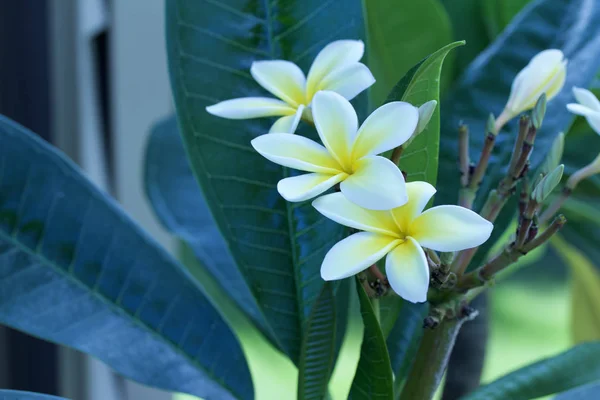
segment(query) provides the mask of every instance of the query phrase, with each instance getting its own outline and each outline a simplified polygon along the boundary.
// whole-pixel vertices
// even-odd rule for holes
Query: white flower
[[[478,246],[485,242],[489,237],[493,228],[492,224],[471,210],[462,207],[450,205],[438,206],[422,212],[428,202],[435,193],[435,188],[427,182],[413,182],[406,185],[409,199],[407,204],[389,211],[374,211],[364,209],[350,202],[339,193],[322,196],[313,202],[313,206],[323,215],[343,225],[364,231],[352,235],[334,245],[325,257],[321,269],[321,277],[326,280],[342,279],[359,273],[387,255],[386,262],[386,275],[393,290],[406,300],[414,303],[426,301],[429,282],[429,269],[427,259],[422,247],[444,252],[457,251]]]
[[[329,44],[319,52],[310,69],[307,78],[297,65],[289,61],[279,60],[253,62],[250,72],[254,79],[265,89],[281,100],[265,97],[250,97],[227,100],[205,108],[210,113],[220,117],[232,119],[244,119],[276,116],[280,116],[270,132],[293,133],[301,117],[311,122],[310,106],[314,96],[319,90],[327,90],[336,92],[350,100],[376,82],[368,67],[359,62],[364,53],[363,41],[341,40]]]
[[[596,133],[600,134],[600,102],[590,90],[574,87],[573,88],[573,93],[576,99],[579,104],[573,103],[567,105],[567,109],[571,112],[577,115],[584,116],[589,124],[594,130]]]
[[[501,126],[507,121],[522,112],[532,109],[541,95],[545,92],[548,102],[559,93],[563,86],[566,78],[566,71],[567,61],[564,57],[562,51],[555,49],[549,49],[541,52],[534,56],[526,67],[518,73],[512,84],[510,96],[503,112],[497,120],[497,126]]]
[[[271,133],[255,138],[251,145],[262,155],[271,161],[281,165],[310,173],[283,179],[278,184],[278,191],[288,201],[303,201],[315,197],[341,181],[340,191],[353,202],[365,208],[379,210],[389,210],[407,202],[404,177],[398,167],[388,159],[376,155],[401,145],[410,138],[417,125],[419,116],[417,108],[405,102],[394,102],[386,104],[377,109],[367,118],[359,129],[357,115],[350,103],[339,94],[328,91],[320,91],[314,96],[312,110],[315,125],[323,146],[305,137],[283,133]]]

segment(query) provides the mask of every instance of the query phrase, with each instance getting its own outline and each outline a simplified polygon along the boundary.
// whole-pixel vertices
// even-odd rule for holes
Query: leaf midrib
[[[14,238],[12,235],[7,234],[4,230],[0,230],[0,238],[7,241],[19,250],[40,261],[44,265],[50,266],[53,271],[86,292],[91,294],[108,307],[112,311],[129,320],[144,330],[156,339],[166,344],[176,352],[185,358],[192,365],[205,373],[207,377],[218,383],[231,394],[235,399],[240,399],[225,382],[220,379],[213,377],[204,366],[191,357],[173,342],[167,339],[158,332],[138,318],[132,315],[126,311],[117,304],[97,291],[91,289],[84,283],[52,261],[48,259],[42,254],[38,253]]]

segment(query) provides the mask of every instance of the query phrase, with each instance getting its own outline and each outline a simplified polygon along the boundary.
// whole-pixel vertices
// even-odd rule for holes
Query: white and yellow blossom
[[[333,91],[350,100],[373,84],[375,80],[368,67],[359,62],[364,53],[364,45],[363,41],[347,40],[339,40],[329,44],[319,52],[310,69],[307,78],[297,65],[289,61],[279,60],[253,62],[250,72],[253,78],[265,89],[278,98],[258,97],[250,97],[227,100],[206,108],[209,113],[220,117],[232,119],[245,119],[276,116],[280,117],[270,131],[294,133],[300,119],[312,120],[309,107],[315,94],[321,90]]]
[[[352,203],[339,193],[322,196],[314,201],[313,205],[321,214],[340,224],[363,231],[352,235],[334,245],[325,257],[321,269],[321,277],[326,280],[342,279],[359,273],[387,255],[385,265],[387,278],[393,290],[406,300],[414,303],[426,301],[429,282],[429,269],[427,259],[422,247],[444,252],[458,251],[478,246],[485,242],[489,237],[494,227],[491,223],[469,209],[451,205],[437,206],[422,212],[436,191],[433,186],[425,182],[413,182],[407,184],[409,202],[402,206],[388,211],[374,211],[364,209]]]
[[[534,107],[539,97],[545,92],[548,102],[559,93],[565,83],[567,62],[561,50],[556,49],[551,49],[540,52],[532,58],[528,65],[518,73],[512,84],[510,96],[503,112],[498,118],[495,126],[500,127],[517,115]]]
[[[573,87],[573,93],[578,103],[573,103],[566,105],[569,111],[577,115],[585,117],[589,125],[593,128],[596,133],[600,134],[600,102],[592,92],[586,89]]]
[[[320,194],[340,182],[341,192],[353,202],[365,208],[377,210],[389,210],[407,202],[404,177],[396,165],[388,159],[377,155],[403,144],[411,137],[417,126],[419,117],[417,108],[406,102],[393,102],[383,105],[372,113],[359,128],[357,115],[351,104],[343,97],[335,92],[321,91],[314,96],[312,110],[316,130],[324,146],[304,137],[287,133],[270,133],[255,138],[251,145],[264,157],[280,165],[310,173],[283,179],[277,185],[279,193],[287,200],[295,202],[307,200]]]

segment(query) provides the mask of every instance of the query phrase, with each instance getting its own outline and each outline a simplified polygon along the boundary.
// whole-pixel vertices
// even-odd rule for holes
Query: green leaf
[[[582,251],[567,242],[559,235],[555,235],[552,239],[551,243],[556,249],[559,256],[570,269],[571,275],[571,328],[574,342],[577,343],[600,340],[600,276],[599,272],[590,259],[588,259]]]
[[[600,380],[600,364],[598,360],[600,356],[600,343],[594,342],[579,345],[566,352],[537,362],[513,372],[489,384],[484,385],[461,400],[502,400],[506,399],[517,400],[527,400],[561,392],[592,382]]]
[[[440,109],[439,105],[440,95],[440,78],[442,71],[442,66],[446,57],[451,50],[464,44],[464,42],[455,42],[447,45],[438,50],[417,64],[398,82],[389,95],[387,101],[405,101],[417,106],[431,100],[438,100],[438,105],[427,127],[421,134],[417,136],[404,152],[400,161],[400,168],[407,173],[407,177],[409,181],[419,180],[428,182],[435,185],[437,178],[440,129]]]
[[[528,4],[530,0],[483,0],[481,3],[483,16],[489,37],[494,38],[500,34],[503,30],[520,11]]]
[[[327,386],[334,366],[336,326],[335,301],[332,282],[326,282],[313,307],[310,317],[307,321],[301,352],[299,365],[298,400],[322,400],[327,393]]]
[[[458,41],[465,40],[467,45],[457,50],[455,61],[455,76],[460,75],[474,58],[489,45],[490,41],[482,15],[482,0],[441,0],[446,9],[450,19],[453,32],[453,39]]]
[[[146,194],[157,217],[166,229],[186,242],[193,251],[198,261],[213,277],[220,290],[230,296],[236,304],[267,338],[278,347],[277,339],[235,261],[228,250],[227,245],[216,224],[193,175],[178,128],[176,117],[173,115],[157,123],[151,131],[145,152],[144,181]]]
[[[375,1],[363,0],[367,31],[367,42],[368,64],[377,81],[370,89],[370,108],[373,109],[382,104],[393,87],[410,69],[413,65],[452,40],[451,25],[445,10],[438,0],[379,0]],[[451,76],[449,68],[447,76]]]
[[[393,400],[393,376],[385,340],[372,304],[365,291],[361,283],[358,280],[356,285],[360,304],[360,308],[364,327],[364,335],[361,347],[360,357],[356,373],[350,391],[348,400],[370,400],[374,399],[389,400]]]
[[[436,204],[456,204],[459,187],[459,176],[457,170],[457,128],[461,120],[471,128],[471,159],[476,160],[485,140],[485,124],[490,111],[497,115],[502,111],[510,92],[512,81],[516,75],[537,52],[550,48],[562,49],[569,61],[569,68],[564,89],[549,102],[543,126],[536,139],[534,151],[531,158],[531,171],[535,171],[544,159],[559,132],[565,131],[573,118],[564,106],[572,101],[571,86],[587,87],[591,83],[600,67],[600,58],[588,56],[600,52],[600,25],[594,21],[600,17],[600,3],[592,0],[536,0],[529,4],[511,23],[491,46],[481,53],[461,78],[452,94],[446,98],[442,105],[444,113],[440,151],[439,180]],[[506,172],[517,131],[517,123],[513,120],[498,136],[496,147],[488,169],[488,173],[481,186],[475,209],[480,208],[486,196]],[[509,204],[496,221],[493,236],[476,255],[473,264],[478,264],[499,235],[504,231],[516,209]]]
[[[87,180],[72,162],[28,130],[4,117],[0,117],[0,259],[0,323],[50,341],[74,348],[97,357],[124,376],[161,389],[188,393],[207,398],[232,399],[253,399],[253,388],[247,364],[237,339],[199,287],[180,264],[141,230],[116,204]]]
[[[11,390],[0,390],[0,399],[5,400],[65,400],[64,398],[37,393],[28,392]]]
[[[283,351],[294,360],[298,360],[301,343],[301,330],[323,285],[319,271],[323,258],[331,246],[343,237],[344,228],[322,216],[308,203],[288,203],[277,193],[276,184],[290,172],[265,159],[252,149],[249,142],[257,136],[267,133],[272,122],[264,119],[235,121],[210,116],[205,110],[207,106],[226,99],[264,94],[248,72],[253,61],[268,59],[285,59],[295,62],[306,72],[314,57],[328,42],[339,39],[361,39],[364,35],[361,3],[357,0],[343,2],[312,0],[289,2],[276,7],[269,1],[220,1],[175,0],[167,2],[167,47],[171,80],[181,131],[192,168],[211,212],[226,242],[227,247],[276,335]],[[356,103],[359,113],[364,114],[366,108],[359,97]]]
[[[596,400],[600,392],[600,382],[595,382],[589,384],[578,387],[565,392],[561,393],[554,398],[554,400]]]

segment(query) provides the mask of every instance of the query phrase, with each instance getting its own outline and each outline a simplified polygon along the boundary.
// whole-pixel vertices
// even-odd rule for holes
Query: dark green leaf
[[[437,177],[440,128],[440,111],[439,107],[440,93],[440,77],[444,60],[451,50],[464,44],[464,42],[454,42],[443,47],[420,62],[415,66],[398,82],[389,95],[387,101],[403,100],[417,106],[431,100],[438,100],[438,105],[427,127],[421,134],[417,136],[404,152],[400,162],[400,168],[407,173],[407,180],[412,181],[417,180],[426,181],[435,185]]]
[[[234,335],[185,269],[142,231],[116,204],[87,181],[75,165],[32,133],[4,117],[0,118],[0,214],[5,217],[0,221],[0,322],[44,339],[72,347],[95,356],[125,376],[162,389],[189,393],[207,398],[238,399],[253,399],[253,389],[249,371],[241,349]]]
[[[393,376],[385,340],[371,302],[364,289],[361,283],[358,280],[356,285],[360,304],[360,308],[364,327],[364,335],[361,347],[360,357],[356,373],[350,391],[348,400],[370,400],[374,399],[389,400],[393,400]]]
[[[64,398],[53,396],[37,393],[9,390],[0,390],[0,399],[3,400],[65,400]]]
[[[285,59],[295,62],[306,72],[316,53],[329,42],[338,39],[361,39],[364,35],[361,4],[359,0],[322,2],[318,0],[273,3],[266,1],[218,1],[174,0],[167,2],[167,46],[171,79],[179,121],[192,168],[227,247],[276,334],[284,352],[297,362],[301,344],[301,330],[323,285],[319,272],[324,255],[343,236],[343,228],[321,216],[308,202],[295,204],[286,202],[277,192],[276,183],[290,172],[262,157],[249,146],[252,139],[267,132],[272,121],[262,120],[232,121],[211,116],[204,110],[207,106],[226,99],[263,94],[248,72],[253,61],[267,59]],[[360,115],[367,108],[357,103]]]
[[[502,31],[521,10],[528,4],[530,0],[483,0],[481,3],[484,21],[490,38],[494,38],[499,35]]]
[[[594,342],[580,345],[556,356],[542,360],[513,372],[487,385],[481,387],[471,394],[466,396],[462,400],[503,400],[507,399],[516,400],[527,400],[557,393],[592,382],[600,380],[600,364],[598,360],[600,356],[600,343]]]
[[[578,387],[565,392],[561,393],[554,398],[554,400],[597,400],[600,396],[600,382],[595,382],[589,384]]]
[[[298,400],[322,400],[327,393],[327,387],[334,365],[336,326],[335,301],[332,282],[326,282],[322,289],[320,294],[313,306],[313,309],[307,322],[305,329],[299,364],[298,395]]]
[[[147,196],[157,216],[165,228],[186,242],[204,268],[213,276],[221,291],[230,295],[237,305],[269,339],[276,343],[276,338],[249,288],[243,275],[227,249],[227,245],[216,225],[204,198],[193,175],[179,132],[175,116],[171,116],[155,125],[150,134],[146,149],[144,182]]]
[[[490,111],[497,115],[502,111],[509,94],[513,77],[540,51],[550,48],[562,49],[569,61],[566,83],[562,92],[550,101],[542,129],[537,136],[530,170],[535,171],[545,157],[558,133],[565,130],[572,120],[572,115],[566,111],[565,104],[572,101],[571,86],[588,87],[600,67],[600,58],[589,56],[600,52],[600,24],[595,22],[600,16],[600,3],[593,0],[536,0],[529,4],[512,22],[497,40],[476,59],[462,77],[453,92],[442,105],[444,112],[440,153],[440,174],[436,204],[454,204],[458,200],[459,176],[457,166],[457,128],[460,120],[469,125],[471,133],[471,158],[476,160],[485,138],[484,129]],[[516,122],[512,122],[498,135],[495,151],[491,160],[487,176],[482,185],[475,209],[479,209],[485,196],[499,181],[506,171],[516,135]],[[475,263],[479,262],[498,236],[504,231],[516,209],[509,205],[496,221],[493,238],[486,243],[476,256]]]
[[[392,88],[410,69],[415,64],[452,40],[451,25],[445,10],[438,0],[379,0],[375,1],[363,0],[366,20],[368,45],[368,64],[377,81],[370,89],[370,97],[371,109],[375,108],[383,103]],[[449,68],[447,77],[451,75]]]

